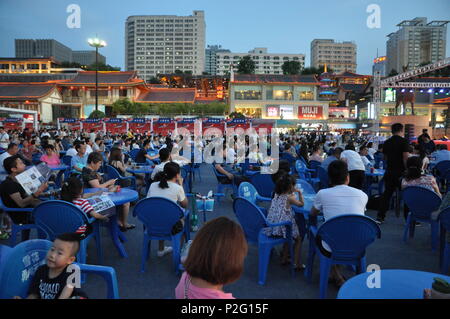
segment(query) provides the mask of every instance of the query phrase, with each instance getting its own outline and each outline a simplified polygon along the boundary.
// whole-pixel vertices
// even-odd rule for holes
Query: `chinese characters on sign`
[[[323,117],[323,111],[322,106],[299,106],[298,109],[298,119],[322,119]]]

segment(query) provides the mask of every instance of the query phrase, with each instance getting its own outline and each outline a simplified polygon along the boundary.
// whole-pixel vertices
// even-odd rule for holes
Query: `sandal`
[[[134,229],[136,226],[133,224],[129,224],[126,226],[125,227],[127,230]]]
[[[128,230],[126,227],[122,226],[119,225],[119,227],[120,231],[125,232]]]

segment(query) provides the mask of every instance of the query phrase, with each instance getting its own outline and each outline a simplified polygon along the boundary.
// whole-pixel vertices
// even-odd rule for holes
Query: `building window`
[[[298,99],[301,100],[314,100],[314,88],[310,87],[299,87],[295,89],[298,89]]]
[[[235,99],[238,100],[261,100],[262,98],[262,90],[260,86],[236,86],[235,91]]]
[[[291,86],[274,86],[272,87],[268,87],[266,96],[267,100],[293,100],[293,91]]]

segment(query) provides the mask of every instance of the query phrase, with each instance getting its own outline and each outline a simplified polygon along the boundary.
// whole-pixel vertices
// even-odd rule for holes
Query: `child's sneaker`
[[[157,253],[158,257],[162,257],[166,255],[167,254],[171,253],[174,250],[172,249],[174,248],[170,247],[165,246],[163,251],[159,251],[159,249]]]

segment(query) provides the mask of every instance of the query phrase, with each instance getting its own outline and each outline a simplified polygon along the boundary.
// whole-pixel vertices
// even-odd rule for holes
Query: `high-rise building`
[[[207,49],[205,51],[205,72],[211,75],[216,75],[217,73],[217,56],[216,54],[220,52],[225,53],[229,53],[230,51],[231,50],[224,49],[219,45],[208,45]]]
[[[256,48],[246,53],[220,52],[216,52],[217,62],[216,61],[217,69],[217,75],[223,75],[230,71],[230,66],[231,64],[236,71],[239,63],[240,59],[246,56],[250,56],[255,63],[255,74],[283,74],[282,67],[283,63],[287,61],[298,61],[300,64],[300,68],[303,69],[305,61],[305,54],[269,53],[267,48]]]
[[[173,73],[177,70],[184,71],[189,71],[196,75],[201,75],[205,67],[205,30],[206,28],[204,11],[193,11],[193,15],[187,16],[161,15],[129,16],[125,25],[125,67],[127,71],[136,70],[139,76],[147,80],[159,73]]]
[[[383,77],[387,76],[387,67],[386,69],[387,64],[387,60],[386,56],[381,56],[383,57],[378,57],[374,59],[374,63],[372,69],[372,75],[376,75],[377,72],[379,72],[380,76]]]
[[[96,63],[96,51],[94,50],[87,50],[85,51],[73,51],[73,57],[72,61],[80,64],[83,66],[88,66]],[[106,57],[99,53],[98,54],[98,63],[101,64],[106,64]]]
[[[413,69],[421,64],[428,63],[432,63],[444,59],[446,55],[446,26],[449,21],[432,21],[427,24],[427,18],[423,17],[417,17],[412,20],[405,20],[397,24],[399,30],[388,35],[388,41],[386,42],[387,64],[387,71],[388,75],[393,69],[399,73],[404,71]]]
[[[340,73],[346,71],[355,73],[357,66],[356,58],[357,56],[357,47],[355,43],[350,41],[336,42],[332,39],[314,39],[311,43],[311,61],[310,66],[313,67],[318,68],[325,65],[333,70],[334,73]]]
[[[72,62],[72,50],[66,46],[57,41],[53,39],[15,39],[15,56],[18,58],[33,58],[52,57],[56,60],[60,62]]]

